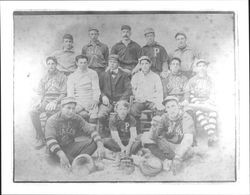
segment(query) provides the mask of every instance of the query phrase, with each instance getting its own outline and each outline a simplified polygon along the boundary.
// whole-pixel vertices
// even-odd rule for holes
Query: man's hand
[[[89,106],[90,110],[94,108],[94,107],[98,105],[98,101],[94,100],[89,104]]]
[[[60,164],[62,168],[68,171],[72,170],[71,169],[71,166],[68,158],[65,153],[61,150],[57,152],[58,157],[59,155],[60,160]]]
[[[103,104],[107,106],[109,106],[110,103],[108,97],[107,96],[103,96],[102,99]]]
[[[49,103],[46,105],[45,111],[46,110],[47,111],[51,111],[55,110],[57,105],[57,101],[53,101]]]
[[[167,76],[169,75],[169,72],[167,71],[163,71],[160,73],[160,77],[164,79],[168,77]]]
[[[129,156],[132,144],[129,143],[125,148],[125,153],[128,157]]]
[[[102,159],[105,155],[105,151],[104,148],[103,143],[99,141],[97,144],[97,152],[96,150],[98,157],[98,158]]]
[[[180,171],[182,167],[182,163],[180,159],[177,158],[177,159],[174,158],[172,162],[171,169],[174,175],[178,174]]]

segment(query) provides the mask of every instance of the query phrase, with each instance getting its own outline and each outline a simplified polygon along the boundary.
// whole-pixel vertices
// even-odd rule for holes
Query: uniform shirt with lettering
[[[67,83],[67,96],[75,97],[75,98],[79,104],[85,108],[94,100],[94,101],[99,102],[100,93],[99,80],[98,76],[96,72],[96,71],[89,69],[88,68],[86,72],[82,72],[79,68],[75,72],[70,75],[69,75]]]
[[[159,44],[160,43],[154,42],[153,44],[149,45],[148,44],[142,47],[142,50],[141,55],[143,56],[147,56],[151,59],[152,63],[151,70],[158,73],[163,71],[167,71],[168,69],[168,63],[169,57],[164,47]]]
[[[47,96],[59,96],[62,94],[66,94],[67,92],[67,77],[62,73],[57,70],[53,73],[47,73],[40,81],[38,89],[38,93],[39,95],[44,97]]]
[[[89,67],[96,68],[106,68],[108,64],[108,60],[109,52],[108,46],[104,44],[99,41],[98,41],[95,43],[90,42],[82,48],[82,54],[87,56],[89,59]]]
[[[156,134],[157,136],[161,136],[167,140],[167,141],[172,143],[175,144],[180,144],[184,136],[184,134],[194,134],[195,130],[193,118],[186,112],[181,112],[177,118],[176,120],[170,120],[168,117],[167,113],[163,114],[162,117],[162,118],[157,129],[157,133]]]
[[[50,152],[55,153],[62,149],[61,147],[67,147],[68,144],[73,143],[75,138],[79,136],[84,136],[92,138],[97,143],[100,139],[100,137],[94,126],[92,126],[88,123],[80,116],[76,114],[74,114],[71,118],[67,119],[64,118],[61,112],[61,110],[50,117],[47,121],[45,129],[45,136],[47,145]]]
[[[75,58],[77,54],[76,53],[73,48],[69,50],[63,48],[63,49],[55,51],[51,56],[54,56],[57,60],[58,63],[57,68],[59,71],[64,72],[71,73],[75,71],[77,67],[75,62]]]
[[[136,120],[132,115],[128,114],[125,119],[126,120],[121,120],[118,115],[119,114],[115,113],[110,115],[109,126],[110,130],[113,131],[117,131],[121,140],[121,141],[128,142],[130,138],[130,128],[132,127],[136,127]]]
[[[132,71],[135,66],[136,66],[141,55],[141,48],[139,44],[131,40],[127,46],[121,41],[117,43],[113,46],[111,50],[111,54],[115,54],[119,55],[120,66],[123,68],[124,68],[128,69]]]

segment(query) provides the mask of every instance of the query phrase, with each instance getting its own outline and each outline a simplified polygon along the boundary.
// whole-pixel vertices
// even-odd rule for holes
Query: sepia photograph
[[[248,3],[244,0],[234,1],[172,1],[85,1],[71,2],[67,1],[51,2],[1,2],[1,131],[3,174],[2,173],[3,194],[235,194],[244,195],[249,193],[249,77],[248,73],[249,69],[247,7]]]
[[[101,182],[124,181],[128,182],[141,181],[151,182],[156,181],[236,181],[235,146],[235,98],[226,87],[234,85],[235,53],[234,27],[235,17],[234,12],[86,12],[58,12],[34,11],[18,12],[14,13],[14,71],[22,74],[14,74],[15,93],[33,94],[26,100],[19,96],[14,97],[15,108],[14,129],[14,182],[70,181]],[[229,113],[223,108],[225,100],[221,99],[226,93],[228,98],[228,106],[233,111]],[[26,85],[25,90],[17,81],[21,75]],[[233,125],[228,126],[229,119]],[[23,104],[18,104],[21,98]],[[221,78],[226,79],[222,83]]]

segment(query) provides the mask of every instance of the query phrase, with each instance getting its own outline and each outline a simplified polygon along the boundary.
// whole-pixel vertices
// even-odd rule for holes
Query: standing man
[[[177,45],[177,49],[175,49],[172,55],[174,55],[171,57],[176,57],[180,59],[181,61],[181,70],[183,73],[187,78],[191,78],[193,75],[193,64],[196,58],[198,58],[197,54],[195,54],[194,50],[187,45],[187,38],[186,34],[182,32],[177,32],[179,33],[176,33],[175,37]]]
[[[78,67],[76,71],[68,77],[67,86],[67,95],[73,97],[75,97],[77,102],[76,113],[80,114],[84,119],[89,118],[89,122],[95,124],[97,123],[98,106],[100,94],[99,81],[96,71],[92,70],[88,68],[88,60],[87,56],[82,55],[78,55],[77,57],[76,55],[76,63]]]
[[[58,63],[57,68],[60,72],[62,72],[67,76],[75,71],[76,67],[75,60],[76,54],[73,47],[73,36],[70,34],[65,34],[63,37],[63,48],[54,52],[54,53],[51,55],[56,57]]]
[[[111,54],[116,54],[119,56],[120,66],[123,70],[130,74],[131,74],[133,69],[134,69],[138,62],[138,60],[141,54],[141,48],[139,44],[135,42],[130,39],[132,33],[131,32],[131,27],[127,25],[123,25],[121,28],[121,32],[122,40],[114,45],[111,50]]]
[[[130,97],[132,94],[132,88],[129,77],[128,73],[125,72],[119,68],[119,56],[114,54],[109,56],[109,67],[110,67],[108,71],[103,73],[100,79],[101,101],[102,104],[100,105],[99,110],[98,117],[100,122],[105,126],[105,121],[107,121],[107,117],[109,116],[110,112],[112,112],[115,104],[119,101],[122,100],[129,101]]]
[[[56,69],[57,64],[57,60],[53,57],[49,57],[46,59],[46,63],[48,67],[48,71],[46,75],[41,79],[38,90],[38,94],[40,97],[40,101],[38,105],[35,105],[35,107],[30,113],[32,123],[36,131],[36,139],[37,137],[36,149],[40,149],[41,147],[45,145],[45,140],[44,133],[42,129],[40,118],[41,113],[46,113],[47,117],[59,110],[60,104],[61,99],[66,96],[67,77]]]
[[[182,166],[183,161],[185,161],[185,155],[192,146],[194,141],[195,127],[194,122],[192,116],[187,113],[182,111],[179,104],[178,98],[174,96],[168,96],[163,102],[165,109],[166,113],[162,115],[160,119],[156,128],[151,128],[151,130],[143,135],[144,139],[142,139],[142,142],[145,147],[150,149],[153,155],[164,161],[163,162],[163,166],[164,170],[169,171],[170,168],[175,173],[179,171]]]
[[[141,112],[146,109],[149,109],[154,111],[158,110],[162,110],[164,108],[162,104],[163,98],[163,89],[161,81],[160,76],[150,70],[152,63],[150,59],[146,56],[142,56],[140,59],[139,63],[141,64],[141,71],[140,71],[133,76],[131,81],[133,93],[135,100],[134,104],[131,107],[131,114],[136,118],[137,122],[137,129],[138,135],[140,132],[140,122]]]
[[[146,28],[144,31],[144,35],[146,39],[146,45],[142,47],[141,55],[144,56],[148,56],[152,62],[151,70],[159,75],[161,75],[161,77],[166,78],[168,70],[168,62],[169,58],[165,48],[155,41],[155,32],[153,28]],[[138,67],[133,70],[138,70],[139,67]]]
[[[89,28],[88,34],[89,33],[90,42],[82,48],[82,54],[87,56],[89,60],[89,68],[94,70],[98,73],[99,79],[101,73],[104,72],[108,64],[108,60],[109,52],[108,46],[105,44],[104,44],[98,40],[99,35],[99,31],[97,28],[91,27],[93,28]]]
[[[76,105],[77,103],[74,98],[70,97],[65,97],[61,102],[61,110],[49,118],[45,127],[46,131],[45,130],[46,143],[51,155],[55,155],[60,161],[62,168],[70,169],[73,159],[77,156],[81,154],[87,154],[92,155],[97,149],[97,153],[101,158],[104,154],[104,148],[99,135],[94,126],[93,126],[88,123],[83,119],[79,115],[75,114]],[[79,137],[80,139],[76,139]]]

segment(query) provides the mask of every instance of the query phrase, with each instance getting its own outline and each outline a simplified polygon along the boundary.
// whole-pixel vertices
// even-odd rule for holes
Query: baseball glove
[[[122,157],[120,160],[120,163],[119,168],[125,172],[125,173],[129,175],[133,173],[135,169],[135,165],[132,158],[127,156],[124,156],[126,157]]]
[[[141,161],[139,165],[140,171],[141,171],[143,175],[153,177],[151,176],[155,176],[159,173],[160,173],[163,167],[161,160],[155,157],[151,156],[152,157],[146,158],[142,161]]]

